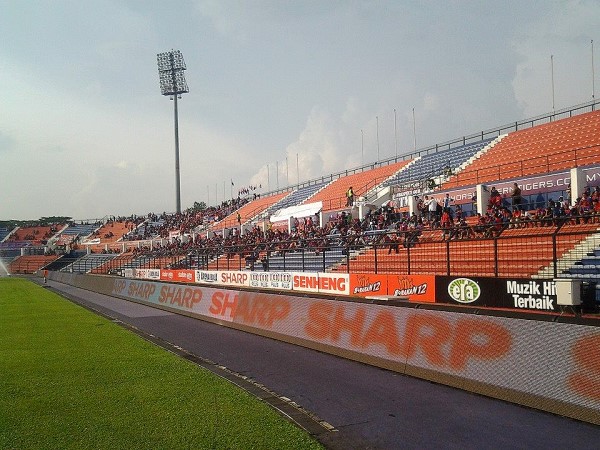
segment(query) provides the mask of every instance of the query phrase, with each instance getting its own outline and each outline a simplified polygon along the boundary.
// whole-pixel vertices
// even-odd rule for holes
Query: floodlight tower
[[[179,50],[170,50],[172,51],[157,54],[157,59],[161,92],[163,96],[170,96],[170,100],[174,100],[174,121],[175,143],[175,160],[176,182],[176,212],[181,214],[180,181],[179,155],[178,116],[177,99],[181,98],[181,94],[190,92],[189,91],[184,74],[186,67],[182,54]]]

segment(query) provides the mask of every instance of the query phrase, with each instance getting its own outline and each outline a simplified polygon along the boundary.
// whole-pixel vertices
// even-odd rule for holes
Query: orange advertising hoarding
[[[388,295],[388,276],[386,275],[369,273],[359,274],[354,274],[350,274],[350,295],[355,296],[368,297],[366,296]]]
[[[160,280],[165,281],[180,282],[191,283],[195,282],[195,272],[192,270],[179,269],[177,270],[164,269],[160,269]]]
[[[432,275],[388,275],[388,295],[393,296],[407,296],[411,302],[435,302],[435,277]]]
[[[369,296],[390,296],[407,297],[412,302],[424,302],[431,303],[435,302],[435,277],[432,275],[398,275],[365,273],[363,274],[350,274],[350,295],[366,297]]]

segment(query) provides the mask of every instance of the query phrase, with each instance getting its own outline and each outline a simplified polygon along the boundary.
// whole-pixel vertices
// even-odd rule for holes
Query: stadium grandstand
[[[585,286],[588,306],[597,309],[600,298],[600,115],[597,102],[592,102],[492,129],[403,155],[260,195],[247,191],[219,205],[172,214],[106,218],[94,223],[59,223],[48,226],[0,228],[0,256],[11,273],[33,273],[41,270],[101,274],[124,274],[127,269],[172,269],[303,272],[446,277],[506,277],[578,280]],[[350,186],[355,194],[349,203],[346,194]]]

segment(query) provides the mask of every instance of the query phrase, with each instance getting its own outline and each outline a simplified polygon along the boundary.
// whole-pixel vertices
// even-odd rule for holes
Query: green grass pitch
[[[215,375],[148,342],[106,319],[96,315],[25,279],[11,277],[0,279],[0,449],[292,449],[322,448],[316,440],[281,416],[269,406]]]

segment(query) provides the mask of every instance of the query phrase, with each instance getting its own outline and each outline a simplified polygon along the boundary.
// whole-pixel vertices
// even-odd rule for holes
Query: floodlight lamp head
[[[186,70],[185,62],[181,53],[178,49],[177,51],[172,50],[172,51],[157,54],[157,60],[159,75],[160,86],[162,95],[167,95],[171,96],[189,92],[183,71]]]

